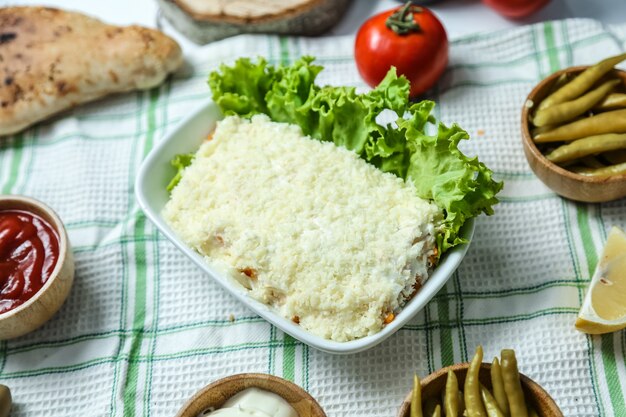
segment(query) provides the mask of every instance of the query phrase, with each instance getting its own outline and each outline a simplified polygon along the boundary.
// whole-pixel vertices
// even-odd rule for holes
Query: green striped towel
[[[152,90],[118,96],[81,107],[0,142],[0,192],[34,196],[55,208],[66,223],[76,256],[76,279],[70,296],[60,312],[42,328],[22,338],[0,343],[0,383],[11,386],[16,404],[13,416],[171,416],[194,392],[215,379],[239,372],[266,372],[286,377],[309,390],[331,416],[393,416],[410,387],[413,371],[423,376],[441,367],[470,358],[476,345],[482,343],[488,360],[506,346],[517,349],[522,370],[550,391],[567,416],[626,416],[625,331],[594,338],[574,331],[573,323],[610,225],[626,226],[626,200],[599,205],[576,204],[558,197],[533,176],[523,155],[520,139],[520,110],[528,92],[541,79],[561,67],[592,63],[626,48],[626,25],[606,27],[592,20],[566,20],[453,40],[449,67],[434,94],[439,119],[460,123],[474,138],[464,145],[466,153],[477,154],[506,182],[495,217],[480,217],[469,253],[457,272],[435,299],[404,328],[375,349],[349,356],[335,356],[315,351],[279,331],[246,309],[194,266],[145,219],[133,197],[133,183],[142,160],[163,134],[208,98],[205,75],[222,61],[231,62],[241,55],[262,55],[274,62],[289,62],[303,54],[312,54],[327,68],[320,76],[320,82],[364,88],[352,60],[353,37],[303,39],[262,36],[242,36],[211,44],[188,57],[191,70]]]

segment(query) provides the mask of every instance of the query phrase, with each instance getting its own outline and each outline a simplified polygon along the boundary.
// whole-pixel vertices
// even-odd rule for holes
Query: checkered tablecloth
[[[473,135],[463,150],[479,156],[506,184],[494,217],[479,217],[469,253],[446,287],[406,327],[377,347],[357,355],[335,356],[310,349],[266,323],[231,297],[173,247],[143,216],[134,198],[133,183],[142,160],[162,135],[209,97],[206,74],[222,62],[230,62],[240,56],[264,56],[274,62],[289,62],[304,54],[314,55],[325,68],[319,82],[364,88],[352,60],[353,37],[303,39],[245,35],[212,44],[187,57],[189,66],[163,85],[150,91],[121,95],[81,107],[0,142],[0,193],[29,195],[42,200],[58,211],[67,227],[76,258],[76,279],[68,301],[52,320],[32,334],[0,344],[0,383],[11,386],[15,402],[13,416],[172,416],[189,396],[214,379],[240,372],[267,372],[293,380],[317,398],[329,416],[393,416],[410,386],[413,372],[425,375],[445,365],[468,360],[477,344],[482,343],[488,360],[505,346],[517,349],[521,370],[551,392],[566,416],[626,416],[625,331],[591,338],[574,330],[573,323],[610,225],[626,226],[626,200],[594,205],[572,203],[555,195],[532,174],[523,155],[520,137],[520,109],[528,92],[541,79],[561,67],[592,63],[626,49],[626,25],[605,27],[591,20],[568,20],[463,38],[452,42],[449,66],[432,97],[439,103],[437,116],[446,122],[457,122]]]

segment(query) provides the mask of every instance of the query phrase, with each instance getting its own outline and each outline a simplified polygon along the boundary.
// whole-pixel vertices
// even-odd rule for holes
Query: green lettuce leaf
[[[430,136],[410,126],[405,129],[408,145],[411,149],[406,179],[413,182],[420,197],[433,200],[438,206],[444,209],[445,217],[441,233],[437,237],[437,243],[441,253],[445,253],[450,248],[466,241],[457,235],[465,221],[482,213],[489,215],[493,214],[493,207],[498,201],[495,196],[502,188],[503,184],[493,181],[491,171],[476,158],[468,158],[458,148],[459,141],[469,139],[469,135],[456,124],[449,128],[439,122],[436,134]],[[412,124],[414,119],[410,119],[400,125]]]
[[[231,67],[222,64],[219,72],[210,73],[208,83],[212,91],[213,99],[226,115],[236,114],[245,117],[249,117],[255,114],[268,112],[265,96],[278,77],[273,66],[268,66],[267,61],[261,58],[256,63],[252,63],[249,58],[241,58]]]
[[[318,122],[317,129],[312,132],[311,136],[321,140],[331,141],[338,145],[354,151],[358,154],[362,153],[372,133],[378,129],[378,125],[375,123],[376,109],[365,105],[363,97],[357,94],[354,88],[342,87],[323,87],[312,101],[311,111],[318,116]]]
[[[460,140],[469,139],[469,135],[456,124],[449,127],[437,122],[431,113],[435,105],[433,101],[409,102],[409,83],[406,78],[397,76],[395,68],[391,69],[376,89],[359,95],[353,87],[317,86],[314,81],[323,68],[313,64],[313,57],[303,57],[289,66],[271,66],[262,58],[255,63],[246,58],[239,59],[231,66],[222,65],[219,70],[210,74],[209,81],[214,100],[224,113],[249,117],[257,113],[265,113],[274,121],[298,124],[305,134],[322,141],[330,141],[353,151],[362,158],[385,172],[391,173],[415,184],[418,196],[432,201],[442,209],[444,218],[436,239],[440,254],[465,241],[459,235],[460,229],[466,220],[482,213],[493,215],[493,206],[498,203],[496,195],[502,188],[502,183],[493,180],[491,171],[476,158],[467,157],[457,148]],[[382,126],[377,120],[385,110],[395,116],[395,121]],[[177,164],[182,166],[185,161],[179,160]]]
[[[306,135],[311,135],[317,123],[316,115],[311,112],[309,98],[315,97],[320,88],[314,83],[317,75],[324,67],[311,65],[313,58],[305,57],[288,67],[279,67],[276,71],[275,80],[265,97],[268,110],[267,113],[274,121],[298,124]]]
[[[169,163],[178,171],[169,183],[166,188],[167,192],[171,192],[181,180],[183,171],[187,166],[191,165],[194,158],[194,154],[177,154]]]

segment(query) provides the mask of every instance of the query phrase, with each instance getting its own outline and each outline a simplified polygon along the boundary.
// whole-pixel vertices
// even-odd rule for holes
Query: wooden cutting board
[[[175,28],[194,42],[202,44],[243,33],[267,33],[314,36],[322,34],[336,24],[352,0],[157,0],[164,16]]]

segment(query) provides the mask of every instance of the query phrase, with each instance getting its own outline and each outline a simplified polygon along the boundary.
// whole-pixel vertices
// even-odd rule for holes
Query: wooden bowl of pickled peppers
[[[421,381],[415,375],[413,387],[400,407],[397,417],[549,417],[563,417],[563,414],[552,398],[540,385],[519,372],[515,352],[511,349],[502,349],[500,360],[496,357],[491,364],[483,363],[483,350],[479,345],[471,362],[458,364],[443,368],[429,375]]]
[[[616,56],[607,58],[594,65],[571,67],[554,73],[539,83],[528,96],[522,110],[522,121],[521,126],[524,151],[530,167],[541,181],[559,195],[576,201],[589,202],[604,202],[626,197],[626,72],[614,67],[626,59],[626,53]]]

